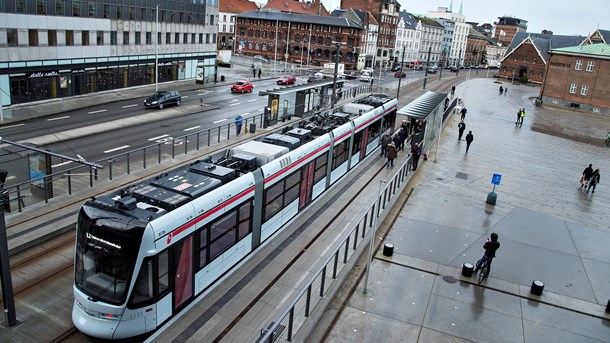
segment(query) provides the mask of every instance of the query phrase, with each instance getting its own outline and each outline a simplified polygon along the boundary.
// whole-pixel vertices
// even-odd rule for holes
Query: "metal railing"
[[[368,245],[370,239],[374,239],[372,230],[374,226],[373,221],[375,215],[380,219],[389,202],[394,200],[396,196],[407,182],[412,159],[410,154],[392,176],[385,185],[374,203],[365,209],[364,213],[358,218],[340,243],[336,245],[318,269],[312,272],[314,274],[304,285],[294,299],[281,314],[272,321],[261,333],[261,337],[256,340],[257,343],[271,343],[281,338],[291,342],[299,329],[305,325],[312,313],[312,309],[322,302],[333,297],[333,290],[337,289],[340,283],[334,283],[338,279],[343,279],[349,272],[351,264],[357,260]]]

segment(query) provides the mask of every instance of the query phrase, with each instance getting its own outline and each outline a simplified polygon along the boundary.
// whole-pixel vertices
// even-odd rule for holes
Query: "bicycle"
[[[481,262],[480,267],[479,276],[478,280],[478,284],[481,284],[484,279],[486,278],[485,276],[487,273],[489,268],[489,264],[487,259],[485,259]]]

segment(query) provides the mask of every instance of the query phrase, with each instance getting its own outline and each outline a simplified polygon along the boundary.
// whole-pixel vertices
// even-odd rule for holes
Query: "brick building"
[[[549,61],[541,93],[542,100],[547,103],[552,103],[575,108],[579,108],[603,113],[610,114],[610,44],[604,43],[597,43],[554,49],[549,52]]]
[[[247,0],[220,0],[219,3],[218,28],[218,35],[217,50],[233,50],[235,34],[235,19],[236,15],[245,12],[258,9],[257,3]]]
[[[527,32],[518,32],[509,46],[505,55],[501,62],[501,66],[499,76],[519,80],[526,82],[543,83],[544,76],[549,56],[549,51],[551,47],[554,49],[578,45],[586,38],[582,36],[548,35],[529,33]]]
[[[466,52],[464,56],[464,66],[471,67],[478,67],[478,66],[486,63],[486,47],[489,43],[487,37],[483,34],[472,28],[470,28],[467,41],[466,48]]]
[[[499,21],[494,23],[496,25],[494,34],[493,38],[497,39],[501,43],[506,46],[510,45],[514,38],[518,32],[523,32],[527,31],[527,21],[519,18],[505,16],[503,17],[498,17]]]
[[[318,66],[328,62],[333,62],[336,49],[334,42],[342,42],[340,54],[340,63],[344,63],[347,70],[353,70],[357,68],[358,54],[356,47],[360,46],[363,27],[349,19],[329,16],[322,16],[262,10],[244,12],[236,17],[236,36],[238,44],[237,52],[249,55],[262,55],[272,60]]]
[[[400,5],[397,0],[341,0],[341,8],[352,8],[370,12],[377,22],[379,26],[379,31],[377,37],[377,49],[375,65],[378,66],[389,67],[394,58],[393,54],[396,39],[398,20],[399,22]]]

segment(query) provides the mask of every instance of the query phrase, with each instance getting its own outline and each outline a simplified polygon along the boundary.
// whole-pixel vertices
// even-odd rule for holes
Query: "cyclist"
[[[482,258],[477,262],[476,267],[474,271],[474,275],[478,272],[483,262],[487,260],[488,269],[487,267],[485,278],[489,277],[489,271],[490,273],[492,259],[495,257],[495,252],[499,249],[500,245],[498,241],[498,236],[496,233],[492,233],[484,245],[485,252]]]

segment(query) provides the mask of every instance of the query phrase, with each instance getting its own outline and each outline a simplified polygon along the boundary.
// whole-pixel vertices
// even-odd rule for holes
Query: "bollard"
[[[384,256],[388,256],[389,257],[393,255],[394,248],[393,244],[387,243],[385,245],[384,243],[383,254]]]
[[[532,283],[530,291],[532,294],[540,296],[542,293],[544,287],[544,283],[540,281],[536,280],[535,279]]]
[[[490,205],[495,205],[496,203],[497,195],[496,193],[492,191],[493,192],[489,192],[486,201],[486,203]]]
[[[474,266],[472,264],[468,263],[464,263],[462,267],[462,275],[465,277],[472,277],[473,273]]]

